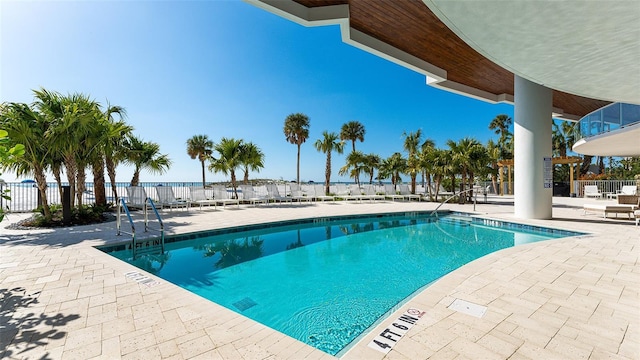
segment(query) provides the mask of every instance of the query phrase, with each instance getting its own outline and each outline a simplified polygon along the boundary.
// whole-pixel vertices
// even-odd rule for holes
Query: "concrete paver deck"
[[[343,359],[602,359],[640,359],[640,228],[627,218],[609,219],[583,213],[584,199],[554,198],[553,220],[519,221],[513,218],[512,199],[504,196],[476,206],[476,213],[486,217],[585,232],[589,235],[523,245],[492,253],[448,274],[421,292],[367,334],[344,355]],[[46,230],[0,230],[0,357],[11,359],[148,359],[331,359],[329,355],[189,292],[99,251],[94,246],[123,241],[115,235],[115,222],[105,224]],[[374,203],[324,203],[218,209],[163,212],[169,232],[179,233],[297,218],[360,213],[431,210],[437,203],[387,201]],[[411,306],[426,312],[386,356],[366,345]],[[488,307],[485,315],[480,318],[447,309],[456,298]],[[471,212],[473,205],[447,205],[443,208]],[[125,274],[136,271],[152,282],[138,282]],[[18,220],[24,215],[12,214],[2,224]]]

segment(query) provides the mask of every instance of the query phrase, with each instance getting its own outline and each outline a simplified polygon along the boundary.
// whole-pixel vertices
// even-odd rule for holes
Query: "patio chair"
[[[321,201],[330,200],[334,202],[335,202],[335,196],[329,195],[325,193],[325,186],[320,184],[316,184],[312,186],[313,192],[313,198],[317,201]]]
[[[393,184],[385,184],[384,186],[385,194],[385,198],[393,199],[391,200],[394,201],[397,199],[404,199],[404,196],[402,195],[397,194],[395,187]]]
[[[201,187],[189,187],[189,194],[190,192],[189,202],[191,206],[195,205],[199,205],[201,211],[203,206],[209,206],[213,205],[216,210],[216,201],[213,199],[207,197],[206,194],[205,189]]]
[[[265,185],[267,190],[267,197],[269,200],[273,200],[275,202],[292,202],[292,200],[290,197],[282,196],[280,195],[277,184],[270,183],[272,184],[267,184]]]
[[[228,204],[236,204],[239,209],[240,200],[231,198],[230,197],[226,187],[221,185],[215,185],[213,186],[214,196],[214,200],[215,200],[217,204],[221,204],[223,205],[223,209],[226,208],[227,203]]]
[[[417,199],[419,201],[421,200],[421,196],[418,194],[413,194],[411,193],[408,185],[406,184],[400,184],[399,187],[400,195],[402,195],[404,199],[406,199],[410,201],[413,199]]]
[[[268,204],[268,200],[267,196],[257,194],[255,190],[252,185],[238,185],[241,190],[242,197],[242,201],[244,201],[254,205],[254,206],[260,203]]]
[[[356,184],[352,184],[348,186],[345,184],[336,184],[336,197],[341,198],[347,201],[350,200],[358,200],[356,201],[362,200],[362,196],[360,188]]]
[[[363,191],[362,199],[368,199],[371,201],[381,200],[384,201],[385,199],[385,195],[383,194],[377,194],[376,190],[374,185],[369,184],[367,185],[363,185],[362,189]]]
[[[127,207],[131,209],[131,208],[144,209],[146,202],[147,196],[146,192],[144,188],[140,186],[130,186],[126,188],[127,196],[126,203]]]
[[[300,202],[305,201],[311,201],[311,197],[307,196],[306,195],[306,194],[302,189],[300,185],[296,183],[290,183],[291,195],[292,200]]]
[[[615,194],[612,194],[612,196],[617,198],[618,195],[637,195],[637,186],[635,185],[625,185],[619,190],[617,190]]]
[[[172,186],[157,186],[155,187],[158,197],[158,201],[157,206],[158,204],[161,208],[168,207],[171,212],[173,208],[179,208],[183,207],[188,210],[189,206],[189,202],[185,200],[180,200],[176,199],[173,190]]]
[[[584,197],[588,197],[587,198],[591,197],[598,198],[602,198],[602,194],[598,189],[597,185],[585,185],[584,188]]]

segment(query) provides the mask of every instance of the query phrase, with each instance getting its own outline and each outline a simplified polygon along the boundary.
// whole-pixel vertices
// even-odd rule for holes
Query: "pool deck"
[[[513,215],[513,199],[509,197],[491,197],[488,204],[477,203],[475,213],[490,218],[584,232],[588,235],[522,245],[492,253],[448,274],[420,293],[382,322],[344,355],[345,359],[640,359],[640,228],[622,215],[604,220],[601,215],[584,214],[582,204],[595,202],[605,204],[610,201],[554,197],[553,220],[516,220]],[[334,357],[224,308],[101,252],[92,246],[118,242],[127,238],[115,236],[115,223],[50,230],[7,230],[4,226],[24,218],[25,214],[9,214],[0,230],[0,359],[330,359]],[[199,209],[162,211],[169,233],[181,233],[247,224],[331,215],[433,210],[437,203],[387,201],[374,203],[323,203],[232,207],[204,210]],[[421,309],[425,314],[395,345],[387,355],[371,348],[367,344],[409,308]],[[480,318],[451,310],[449,306],[456,298],[486,307],[486,313]],[[380,282],[403,281],[393,276],[394,269],[380,269]],[[446,204],[443,209],[473,212],[473,205]],[[141,273],[137,279],[124,275],[131,272]]]

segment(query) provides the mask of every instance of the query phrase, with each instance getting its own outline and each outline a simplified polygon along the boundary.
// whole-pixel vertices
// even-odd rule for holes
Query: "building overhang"
[[[518,67],[511,58],[504,58],[487,47],[495,40],[504,47],[515,46],[521,39],[536,40],[536,35],[529,32],[545,20],[539,16],[526,28],[527,34],[521,34],[519,19],[528,15],[522,9],[533,12],[538,8],[558,3],[566,7],[577,2],[513,1],[524,6],[510,5],[504,7],[505,1],[471,1],[457,2],[434,0],[359,1],[355,0],[244,0],[256,6],[305,26],[339,25],[344,42],[425,75],[427,85],[492,103],[514,103],[514,74],[553,89],[553,114],[556,118],[575,121],[615,100],[611,94],[619,94],[609,91],[615,85],[603,78],[607,74],[626,81],[634,91],[623,91],[627,102],[640,103],[640,62],[629,60],[636,53],[640,54],[640,41],[631,42],[635,36],[640,37],[640,25],[627,22],[638,8],[637,2],[621,1],[622,5],[611,6],[615,14],[623,14],[623,39],[608,38],[607,52],[620,49],[625,59],[617,63],[628,68],[620,69],[608,67],[607,71],[570,77],[576,80],[590,82],[588,87],[580,87],[579,83],[561,86],[567,80],[566,67],[556,68],[561,61],[553,61],[548,57],[532,60],[539,64],[537,73],[532,74],[532,65],[527,63],[529,51],[537,51],[530,43],[527,47],[518,46],[520,59],[526,68]],[[602,34],[583,33],[579,27],[563,35],[561,31],[569,31],[568,26],[559,27],[558,34],[570,37],[558,46],[572,41],[577,48],[597,43],[603,37],[621,33],[614,28]],[[566,13],[545,11],[549,28],[558,26],[558,22],[566,22],[573,26],[581,26],[581,21],[567,21]],[[578,2],[588,9],[579,13],[591,16],[598,14],[605,18],[608,5],[603,7],[601,3]],[[481,28],[498,25],[502,28],[490,31],[479,40],[471,35]],[[487,12],[481,8],[486,4],[501,21],[492,26],[490,17],[479,19]],[[558,55],[570,52],[571,48],[555,48]],[[459,20],[474,23],[470,29],[458,24]],[[572,57],[563,63],[569,66],[576,61]],[[556,78],[560,79],[557,85],[545,80]],[[545,78],[540,78],[540,69],[546,69]],[[475,17],[475,11],[483,11]],[[597,60],[589,61],[597,66]],[[445,23],[438,16],[445,17]],[[600,62],[600,66],[609,66]]]

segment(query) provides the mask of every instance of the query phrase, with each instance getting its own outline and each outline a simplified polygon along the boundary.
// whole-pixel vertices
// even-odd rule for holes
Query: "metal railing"
[[[136,258],[139,250],[138,248],[134,221],[124,199],[120,199],[120,204],[117,209],[116,225],[117,233],[116,235],[119,236],[124,233],[132,236],[131,243],[131,248],[134,260]],[[143,207],[144,231],[147,232],[150,230],[158,231],[160,234],[159,246],[160,244],[161,253],[164,253],[165,249],[164,247],[165,243],[165,232],[164,223],[152,199],[147,198]],[[151,208],[158,222],[159,226],[157,229],[149,226],[149,222],[148,209]],[[122,209],[129,222],[131,228],[131,232],[122,231]],[[152,247],[157,244],[153,243],[150,247]]]

